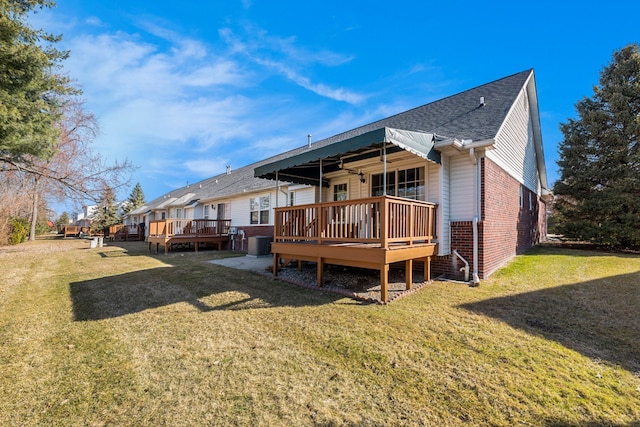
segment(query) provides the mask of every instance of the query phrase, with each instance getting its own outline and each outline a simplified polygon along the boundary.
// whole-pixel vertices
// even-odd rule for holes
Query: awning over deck
[[[435,134],[403,130],[384,127],[379,129],[343,139],[333,143],[316,148],[312,145],[309,149],[293,156],[260,166],[255,169],[255,176],[260,178],[275,179],[302,184],[319,185],[320,175],[320,164],[322,160],[323,174],[338,170],[343,162],[348,162],[380,156],[382,147],[386,146],[387,153],[403,150],[408,151],[415,155],[438,164],[441,162],[440,153],[434,149]],[[323,179],[323,185],[328,187],[328,182]]]

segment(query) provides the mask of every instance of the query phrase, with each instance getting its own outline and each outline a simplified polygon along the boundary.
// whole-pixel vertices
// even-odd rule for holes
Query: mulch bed
[[[371,303],[384,304],[381,298],[379,271],[375,270],[331,265],[325,265],[322,288],[317,286],[316,279],[316,263],[304,263],[301,271],[295,266],[284,268],[278,272],[278,279],[310,289],[339,294],[356,300]],[[432,282],[425,282],[422,272],[414,271],[412,289],[406,290],[404,270],[392,268],[389,273],[388,294],[388,303],[410,294]],[[269,270],[266,274],[271,275]]]

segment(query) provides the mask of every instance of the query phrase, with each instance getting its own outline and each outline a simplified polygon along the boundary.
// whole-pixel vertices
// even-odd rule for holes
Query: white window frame
[[[521,209],[524,207],[524,192],[523,187],[521,184],[519,187],[519,205]]]
[[[335,201],[341,201],[348,200],[349,198],[349,188],[348,183],[349,182],[346,181],[342,182],[338,182],[334,184],[333,185],[333,191],[332,200]],[[339,193],[337,193],[338,188],[345,186],[344,187],[344,193],[342,193],[342,189],[340,193],[344,195],[344,198],[338,199],[337,197]]]
[[[264,195],[262,196],[252,197],[249,202],[250,202],[250,225],[265,225],[270,224],[270,205],[271,207],[270,195]],[[256,214],[258,218],[254,219],[254,214]],[[263,217],[266,212],[266,219]]]

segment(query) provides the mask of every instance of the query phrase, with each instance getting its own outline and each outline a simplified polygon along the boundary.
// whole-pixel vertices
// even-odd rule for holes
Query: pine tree
[[[91,227],[92,231],[96,233],[106,233],[111,225],[119,224],[120,220],[118,213],[118,208],[116,202],[115,195],[111,187],[105,186],[101,193],[100,200],[93,217]]]
[[[59,133],[54,125],[61,116],[62,97],[79,92],[71,86],[68,78],[58,71],[63,60],[68,56],[67,52],[56,50],[54,46],[61,38],[32,28],[26,22],[28,15],[36,9],[53,6],[55,2],[48,0],[0,0],[0,112],[0,163],[14,164],[23,162],[26,156],[31,155],[40,158],[49,158],[53,153],[53,146],[57,140]]]
[[[640,48],[636,43],[614,52],[612,62],[600,72],[599,86],[594,87],[594,95],[575,104],[579,119],[570,119],[560,127],[565,139],[560,144],[559,162],[561,177],[554,187],[554,192],[557,198],[556,205],[559,212],[559,228],[567,236],[597,243],[626,247],[640,247]]]
[[[57,231],[61,231],[63,227],[64,227],[70,223],[70,219],[68,214],[65,210],[54,223]]]
[[[123,212],[126,213],[130,212],[145,204],[145,197],[143,191],[139,182],[138,182],[133,189],[130,195],[125,202],[123,208]]]

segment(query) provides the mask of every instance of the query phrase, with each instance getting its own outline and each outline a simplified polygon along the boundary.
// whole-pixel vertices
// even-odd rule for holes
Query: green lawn
[[[518,258],[476,288],[439,281],[387,306],[364,304],[332,294],[308,290],[249,272],[241,272],[205,262],[227,254],[213,251],[149,255],[141,242],[90,249],[86,240],[48,241],[0,248],[0,425],[106,426],[111,425],[365,425],[493,425],[640,426],[640,256],[541,247]]]

